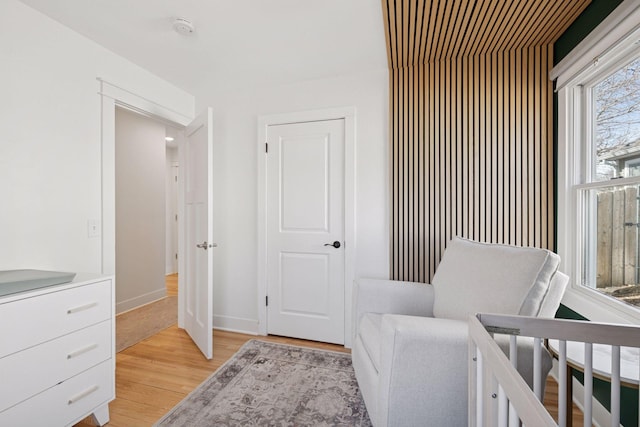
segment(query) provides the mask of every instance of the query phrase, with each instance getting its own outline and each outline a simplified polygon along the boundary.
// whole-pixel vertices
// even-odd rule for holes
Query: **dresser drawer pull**
[[[98,390],[99,386],[98,385],[94,385],[86,390],[72,397],[68,400],[68,405],[75,403],[85,397]]]
[[[85,353],[90,351],[98,347],[98,344],[93,343],[95,344],[90,345],[78,350],[72,352],[67,355],[67,359],[71,359]]]
[[[97,302],[93,302],[88,304],[87,304],[69,309],[67,310],[67,314],[72,314],[83,311],[89,309],[98,305],[98,303]]]

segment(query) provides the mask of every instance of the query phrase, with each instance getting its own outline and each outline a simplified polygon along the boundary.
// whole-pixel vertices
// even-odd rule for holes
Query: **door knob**
[[[201,244],[196,244],[197,249],[198,248],[201,248],[205,250],[207,250],[209,248],[214,247],[214,245],[206,243],[208,242],[206,241],[205,241]]]
[[[341,247],[341,245],[339,241],[335,241],[332,243],[327,243],[323,245],[326,246],[332,246],[337,249]]]

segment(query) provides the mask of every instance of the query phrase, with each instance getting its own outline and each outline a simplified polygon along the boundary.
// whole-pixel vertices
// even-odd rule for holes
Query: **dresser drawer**
[[[88,369],[110,358],[112,353],[111,319],[100,323],[16,353],[0,359],[0,412],[32,396]]]
[[[98,365],[19,404],[0,413],[0,426],[23,426],[38,427],[65,426],[78,421],[91,413],[98,407],[112,400],[114,396],[113,373],[113,361],[109,360]]]
[[[44,295],[18,300],[3,304],[0,299],[0,325],[2,325],[2,338],[0,342],[0,357],[2,357],[100,322],[110,318],[112,310],[111,281],[102,281],[96,283],[49,293]]]

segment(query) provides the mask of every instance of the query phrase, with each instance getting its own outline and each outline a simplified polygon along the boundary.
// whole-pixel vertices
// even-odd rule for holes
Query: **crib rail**
[[[567,393],[567,342],[581,342],[584,348],[585,396],[584,409],[586,426],[592,426],[591,406],[592,394],[593,362],[592,353],[594,344],[611,346],[611,426],[620,426],[620,387],[621,381],[620,360],[620,349],[629,347],[640,348],[640,327],[568,320],[535,318],[530,317],[480,314],[470,318],[469,327],[470,344],[469,373],[470,382],[469,397],[469,426],[518,426],[522,423],[529,426],[565,426],[567,402],[571,402],[572,397]],[[559,417],[557,425],[542,404],[541,360],[544,339],[557,339],[557,354],[559,362],[559,396],[558,407]],[[516,349],[518,337],[534,337],[534,377],[533,391],[516,371]],[[510,335],[510,359],[497,345],[491,334]],[[640,362],[636,362],[630,373],[626,372],[625,382],[637,384]]]

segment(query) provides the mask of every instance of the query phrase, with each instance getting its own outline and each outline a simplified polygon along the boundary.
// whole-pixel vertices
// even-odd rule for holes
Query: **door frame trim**
[[[267,130],[269,126],[305,122],[343,119],[345,127],[344,166],[344,278],[344,335],[345,347],[351,348],[352,300],[352,285],[354,278],[354,265],[356,249],[356,113],[355,107],[338,107],[332,108],[258,116],[257,160],[257,241],[258,245],[257,254],[258,334],[267,336],[267,313],[266,300],[268,288],[267,283],[267,217],[266,213],[267,193],[267,159],[265,149],[265,144],[267,140]]]
[[[172,109],[145,98],[127,89],[122,88],[115,84],[98,77],[99,87],[101,128],[100,132],[101,144],[101,273],[115,276],[115,261],[116,257],[115,234],[116,229],[115,218],[115,112],[116,107],[124,108],[174,127],[183,129],[192,119]],[[178,289],[178,324],[181,328],[183,324],[183,307],[181,303],[182,285],[179,278]],[[178,211],[178,228],[183,227],[183,213]],[[182,188],[179,180],[178,198],[182,198]],[[182,233],[179,232],[179,246]],[[178,270],[181,270],[179,258]]]

